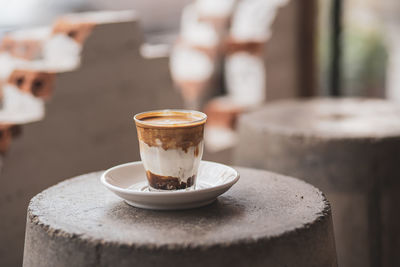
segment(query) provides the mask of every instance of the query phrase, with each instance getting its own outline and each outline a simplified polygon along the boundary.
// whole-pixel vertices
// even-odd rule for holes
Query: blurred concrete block
[[[315,99],[313,100],[282,101],[270,104],[260,110],[243,115],[239,121],[239,142],[234,154],[235,164],[257,168],[261,168],[300,178],[318,187],[326,194],[332,205],[339,266],[400,266],[400,215],[399,211],[400,189],[400,107],[384,100],[362,99]]]
[[[287,4],[282,6],[277,13],[271,29],[271,37],[267,43],[266,52],[264,53],[266,68],[266,83],[267,93],[266,97],[267,101],[304,96],[311,96],[316,94],[315,83],[315,37],[316,35],[315,22],[317,15],[316,4],[316,0],[299,1],[289,0]]]
[[[21,266],[22,258],[26,209],[30,198],[45,188],[74,175],[98,169],[105,169],[117,164],[139,159],[139,154],[133,115],[144,110],[181,107],[180,96],[173,90],[168,67],[168,57],[148,54],[144,57],[140,52],[143,41],[137,17],[133,12],[123,12],[87,13],[62,17],[62,23],[56,23],[57,35],[81,41],[80,57],[77,66],[70,65],[59,68],[53,61],[50,65],[45,58],[39,62],[32,62],[31,67],[15,68],[9,77],[7,86],[12,91],[27,96],[34,96],[45,108],[44,118],[37,122],[23,125],[23,134],[13,142],[3,159],[3,165],[0,182],[1,218],[0,227],[8,230],[2,232],[0,242],[0,266]],[[91,25],[90,31],[79,32],[82,25]],[[75,29],[80,33],[70,34],[71,29]],[[0,111],[0,118],[6,117]]]

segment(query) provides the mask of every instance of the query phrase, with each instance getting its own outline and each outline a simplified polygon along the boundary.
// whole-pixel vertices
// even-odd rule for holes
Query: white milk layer
[[[203,152],[203,141],[198,144],[198,148],[199,150],[197,155],[195,155],[196,146],[190,147],[186,152],[180,148],[164,150],[161,146],[149,146],[142,141],[139,141],[141,158],[145,169],[157,175],[166,176],[170,176],[178,178],[183,182],[187,182],[187,179],[197,174],[197,172]]]

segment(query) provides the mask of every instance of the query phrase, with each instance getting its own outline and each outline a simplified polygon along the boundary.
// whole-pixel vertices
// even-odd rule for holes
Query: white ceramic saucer
[[[101,182],[110,190],[123,199],[130,205],[140,208],[158,210],[169,210],[186,209],[204,206],[214,201],[217,197],[225,192],[239,180],[239,173],[234,169],[228,166],[218,163],[206,161],[201,161],[198,172],[196,189],[190,190],[163,191],[161,192],[149,191],[145,171],[142,162],[136,162],[128,163],[116,166],[106,171],[101,178]]]

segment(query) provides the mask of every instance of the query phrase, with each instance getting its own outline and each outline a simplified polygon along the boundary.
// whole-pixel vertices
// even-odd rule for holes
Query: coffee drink
[[[197,172],[203,152],[203,141],[204,127],[207,117],[204,113],[195,111],[177,110],[162,110],[141,113],[134,116],[138,134],[141,158],[145,169],[150,189],[163,190],[172,190],[194,188],[196,181]]]

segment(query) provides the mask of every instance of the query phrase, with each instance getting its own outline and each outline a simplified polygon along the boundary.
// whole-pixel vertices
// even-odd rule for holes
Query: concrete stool
[[[320,188],[325,192],[332,204],[333,216],[337,245],[339,266],[400,266],[400,151],[400,107],[383,100],[349,99],[315,99],[313,100],[285,101],[270,104],[261,110],[242,116],[239,121],[239,129],[240,141],[234,156],[235,164],[266,169],[300,178]]]
[[[241,179],[234,187],[209,206],[192,210],[160,212],[140,209],[129,206],[101,185],[99,180],[101,172],[89,174],[65,181],[42,192],[31,200],[28,211],[24,257],[24,266],[166,266],[308,266],[337,266],[330,206],[323,194],[316,188],[299,180],[264,171],[240,168]]]

